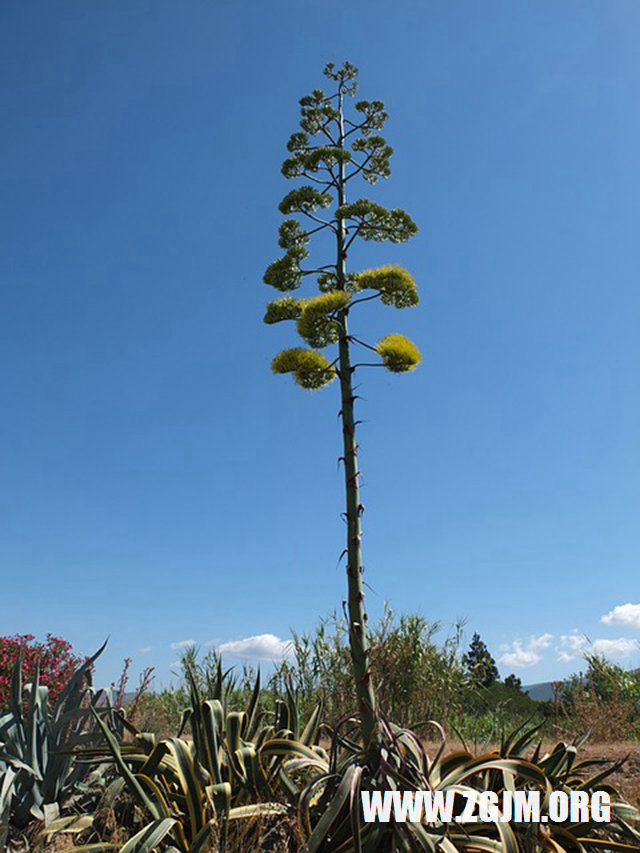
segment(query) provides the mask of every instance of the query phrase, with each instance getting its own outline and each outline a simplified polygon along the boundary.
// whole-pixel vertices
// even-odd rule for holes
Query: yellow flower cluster
[[[376,350],[382,358],[385,367],[390,371],[396,373],[411,371],[416,368],[422,359],[420,352],[414,343],[404,336],[395,332],[379,340],[376,346]]]
[[[299,318],[301,313],[303,301],[293,297],[283,297],[272,301],[267,304],[266,311],[263,321],[267,324],[272,324],[286,320],[294,320]]]
[[[324,355],[318,351],[301,348],[293,348],[281,351],[272,361],[271,367],[273,372],[277,374],[292,373],[294,378],[298,385],[307,390],[317,390],[328,384],[335,379],[336,373],[335,369]]]
[[[371,289],[380,291],[382,304],[391,305],[397,308],[413,307],[418,304],[419,300],[417,285],[408,271],[399,266],[389,265],[378,268],[364,271],[358,274],[356,279],[359,289]]]
[[[345,308],[351,298],[351,294],[345,291],[335,290],[304,300],[302,304],[302,311],[297,323],[297,330],[301,337],[313,347],[323,347],[338,341],[339,334],[339,328],[335,320],[331,315]]]

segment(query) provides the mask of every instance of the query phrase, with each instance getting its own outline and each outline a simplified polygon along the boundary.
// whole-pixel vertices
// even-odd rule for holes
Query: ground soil
[[[620,793],[624,800],[640,809],[640,743],[636,741],[622,742],[585,744],[578,753],[580,757],[589,759],[596,758],[602,758],[613,761],[629,756],[623,767],[610,777],[611,783]]]

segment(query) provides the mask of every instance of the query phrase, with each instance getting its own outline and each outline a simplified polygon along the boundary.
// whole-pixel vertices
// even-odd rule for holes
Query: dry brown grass
[[[593,685],[584,685],[573,691],[570,705],[556,699],[555,711],[559,730],[571,733],[590,731],[590,743],[603,743],[631,741],[638,733],[638,710],[635,702],[623,696],[618,685],[614,683],[612,695],[605,700],[598,696]]]

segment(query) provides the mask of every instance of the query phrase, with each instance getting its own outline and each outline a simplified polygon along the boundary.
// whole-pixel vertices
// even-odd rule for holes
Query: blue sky
[[[5,0],[0,10],[1,336],[0,504],[3,632],[60,633],[87,653],[111,635],[96,680],[114,679],[123,656],[157,668],[157,685],[166,684],[181,641],[226,645],[227,656],[275,654],[291,629],[308,630],[344,598],[345,578],[337,564],[343,537],[337,388],[310,395],[268,370],[272,354],[295,341],[293,330],[260,323],[270,291],[261,281],[265,266],[277,256],[278,201],[292,186],[278,173],[287,138],[298,126],[298,98],[323,83],[322,66],[348,58],[360,67],[361,97],[383,99],[391,116],[384,133],[395,150],[390,181],[360,193],[410,212],[421,232],[406,246],[368,245],[353,257],[354,268],[400,262],[421,286],[421,305],[404,313],[376,306],[362,315],[361,333],[373,340],[393,330],[410,335],[422,349],[425,363],[410,377],[370,371],[362,377],[361,430],[368,604],[374,618],[388,598],[398,612],[416,611],[446,627],[466,618],[467,639],[477,629],[507,673],[514,670],[527,683],[580,669],[584,637],[627,666],[639,664],[640,389],[639,289],[640,141],[638,32],[640,8],[635,0],[502,2],[282,2]]]

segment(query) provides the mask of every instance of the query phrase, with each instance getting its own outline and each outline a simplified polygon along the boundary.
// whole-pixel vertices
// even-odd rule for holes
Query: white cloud
[[[613,660],[627,657],[640,649],[638,641],[629,638],[607,639],[597,639],[592,642],[583,634],[575,630],[571,634],[559,636],[560,643],[556,649],[558,661],[566,663],[583,656],[587,653],[595,654]]]
[[[142,654],[147,654],[151,652],[153,647],[149,646],[145,646],[138,649],[139,653]]]
[[[541,652],[549,646],[554,636],[548,633],[545,633],[537,637],[532,636],[525,645],[519,640],[515,640],[510,646],[502,647],[505,652],[499,659],[500,663],[507,667],[518,668],[527,668],[539,663],[542,658]]]
[[[173,642],[169,646],[173,650],[184,649],[194,645],[196,645],[196,641],[192,639],[187,639],[179,641]]]
[[[618,624],[634,628],[640,630],[640,604],[626,603],[615,607],[608,613],[601,617],[601,622],[608,624]]]
[[[618,659],[628,657],[633,653],[638,651],[639,646],[636,640],[625,638],[611,639],[599,639],[595,641],[592,646],[592,651],[596,654],[611,659]]]
[[[288,641],[282,641],[277,636],[268,633],[249,637],[235,641],[225,642],[217,647],[218,652],[232,657],[243,658],[259,661],[267,661],[280,660],[291,655],[292,643]]]
[[[589,643],[588,637],[574,629],[570,634],[559,636],[560,644],[556,647],[557,659],[560,662],[567,663],[583,655]]]

